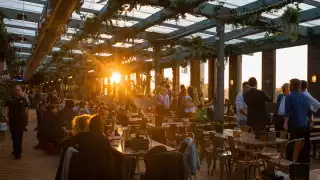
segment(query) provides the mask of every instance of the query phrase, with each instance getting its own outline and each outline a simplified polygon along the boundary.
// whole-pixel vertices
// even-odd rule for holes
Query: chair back
[[[151,134],[152,140],[153,140],[163,144],[167,143],[166,142],[166,133],[165,128],[159,127],[155,128],[154,127]]]
[[[178,129],[176,124],[170,124],[169,129],[167,131],[167,139],[170,141],[174,141],[176,137],[177,131]]]

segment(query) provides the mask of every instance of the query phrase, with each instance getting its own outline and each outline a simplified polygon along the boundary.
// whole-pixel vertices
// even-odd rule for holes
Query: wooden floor
[[[55,156],[48,155],[43,152],[39,150],[35,150],[33,147],[37,144],[36,133],[34,129],[36,125],[35,115],[35,111],[30,111],[30,122],[28,127],[29,131],[24,133],[23,148],[22,158],[19,160],[15,160],[11,154],[12,150],[12,144],[10,138],[10,134],[7,134],[6,140],[4,142],[0,142],[0,180],[53,180],[55,176],[56,171],[59,160],[59,157]]]
[[[56,171],[58,165],[59,157],[57,156],[48,155],[43,152],[39,150],[35,150],[33,147],[37,144],[36,133],[34,129],[36,125],[36,118],[35,111],[31,110],[29,118],[30,122],[28,127],[29,131],[25,132],[24,136],[23,145],[23,152],[21,160],[15,160],[11,154],[12,148],[12,144],[10,138],[10,134],[7,134],[6,140],[0,142],[0,180],[54,180]],[[197,174],[197,180],[219,180],[219,171],[215,172],[214,176],[207,176],[207,166],[204,159],[204,162],[201,166],[201,170]],[[312,167],[310,180],[320,180],[320,161],[314,160],[311,167]],[[225,175],[225,179],[243,179],[237,174],[230,175],[232,176]]]

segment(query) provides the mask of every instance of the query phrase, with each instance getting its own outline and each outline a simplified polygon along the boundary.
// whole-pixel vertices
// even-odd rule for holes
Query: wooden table
[[[252,133],[252,136],[246,135],[238,137],[235,137],[236,142],[237,141],[241,142],[245,144],[255,145],[257,146],[262,145],[266,145],[283,144],[288,142],[288,140],[286,139],[282,139],[278,138],[277,137],[275,141],[262,141],[258,139],[255,139],[254,135]],[[222,133],[218,133],[214,131],[206,131],[203,133],[207,134],[211,133],[215,133],[221,136],[222,138],[227,139],[228,136],[230,136],[234,137],[233,134],[233,130],[231,129],[224,129],[224,132]]]
[[[112,146],[112,147],[125,156],[141,156],[139,157],[146,155],[148,151],[154,147],[159,146],[165,146],[167,149],[167,151],[175,151],[175,149],[171,147],[167,146],[156,141],[151,140],[151,143],[149,144],[149,148],[145,150],[140,150],[136,151],[132,149],[129,147],[125,147],[123,141],[121,140],[111,140],[110,142]]]

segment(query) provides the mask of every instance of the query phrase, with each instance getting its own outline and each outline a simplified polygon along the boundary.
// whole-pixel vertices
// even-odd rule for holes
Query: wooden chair
[[[289,172],[289,166],[292,164],[297,162],[300,155],[301,149],[303,148],[304,144],[304,139],[302,138],[298,138],[300,139],[294,139],[287,143],[286,148],[283,148],[279,158],[272,158],[268,160],[268,163],[270,163],[275,166],[275,168],[279,169],[284,172]],[[293,154],[292,161],[288,160],[287,159],[286,154],[286,150],[290,144],[293,144]]]
[[[176,124],[170,124],[169,126],[168,124],[169,128],[167,128],[166,127],[168,126],[163,127],[165,128],[166,128],[166,138],[166,145],[170,146],[175,148],[177,145],[176,141],[177,141],[176,137],[178,128]]]
[[[228,160],[231,158],[231,152],[225,149],[224,139],[222,137],[215,133],[210,133],[210,137],[213,145],[213,156],[210,160],[210,157],[207,158],[208,162],[208,174],[210,171],[211,162],[213,159],[213,167],[211,171],[211,174],[212,176],[216,167],[216,160],[219,160],[220,168],[220,179],[222,180],[224,173],[225,166],[226,166],[228,171],[229,169],[227,165]]]

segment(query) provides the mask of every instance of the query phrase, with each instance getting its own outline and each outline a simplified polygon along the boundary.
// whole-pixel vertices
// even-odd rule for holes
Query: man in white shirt
[[[301,80],[301,86],[302,92],[306,97],[307,95],[307,98],[311,107],[310,107],[313,113],[316,113],[320,108],[320,102],[316,99],[308,92],[307,87],[308,89],[308,85],[307,81],[303,80]]]
[[[242,126],[246,126],[247,124],[247,106],[243,98],[243,93],[247,92],[250,88],[249,83],[246,81],[242,83],[243,92],[238,94],[236,98],[236,109],[237,121],[237,125],[238,127]]]

